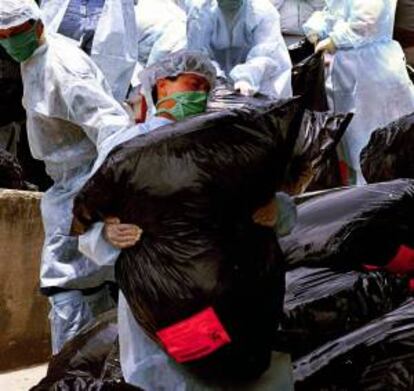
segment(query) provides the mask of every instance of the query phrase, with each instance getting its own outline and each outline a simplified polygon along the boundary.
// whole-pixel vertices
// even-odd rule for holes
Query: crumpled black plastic
[[[309,91],[302,91],[305,95],[300,99],[301,105],[296,114],[296,126],[292,126],[289,138],[286,142],[285,155],[291,155],[285,171],[285,184],[283,190],[292,195],[299,194],[305,191],[311,183],[320,182],[316,188],[321,188],[320,183],[327,184],[327,177],[332,178],[332,173],[340,166],[331,164],[335,157],[335,149],[346,130],[352,118],[353,114],[334,114],[327,112],[312,111],[306,108],[308,105],[309,93],[318,84],[312,84],[312,79],[306,85]],[[248,107],[265,107],[273,104],[264,95],[258,95],[251,97],[246,97],[234,92],[225,84],[220,84],[216,89],[209,104],[210,112],[220,112],[226,109],[240,109]],[[336,177],[331,186],[327,185],[326,187],[332,187],[340,182]],[[312,76],[312,71],[308,74]]]
[[[414,239],[414,180],[402,179],[395,181],[368,185],[361,187],[351,187],[331,191],[313,198],[301,204],[298,208],[298,221],[291,234],[279,240],[290,269],[301,266],[312,267],[329,267],[340,269],[351,270],[365,264],[380,266],[386,266],[396,254],[402,243],[412,248]]]
[[[275,192],[285,186],[290,160],[300,152],[294,148],[303,123],[308,124],[305,133],[312,136],[307,140],[316,142],[314,136],[330,138],[337,132],[328,125],[320,129],[318,114],[309,114],[310,120],[302,122],[302,108],[300,98],[282,102],[267,102],[260,105],[202,115],[160,128],[148,134],[137,137],[114,150],[76,198],[74,209],[74,217],[86,227],[109,216],[118,216],[123,222],[139,225],[145,232],[136,247],[123,251],[116,265],[117,280],[138,322],[150,336],[156,340],[155,333],[212,305],[234,341],[206,358],[187,365],[209,379],[230,378],[253,378],[263,372],[269,364],[272,334],[282,311],[284,290],[284,271],[280,249],[273,231],[253,224],[251,216],[258,208],[271,200]],[[324,122],[331,124],[336,121],[329,118]],[[313,122],[320,130],[312,131]],[[303,142],[307,150],[315,151]]]
[[[361,152],[361,169],[366,180],[370,183],[391,180],[399,178],[414,178],[414,112],[397,120],[388,125],[373,132],[367,145]]]
[[[308,355],[299,359],[294,362],[295,390],[304,391],[412,391],[414,387],[414,300],[410,299],[398,309],[383,316],[345,336],[325,344]]]
[[[329,110],[327,96],[325,86],[325,74],[324,59],[321,53],[314,54],[314,50],[309,50],[309,43],[306,39],[305,42],[301,42],[289,47],[289,52],[293,63],[292,72],[292,87],[294,96],[298,95],[303,97],[305,107],[310,110],[323,112]]]
[[[281,329],[278,333],[277,344],[279,350],[285,350],[292,354],[293,360],[301,357],[324,344],[348,333],[364,325],[370,321],[395,309],[409,297],[408,278],[399,277],[383,272],[363,272],[355,271],[339,272],[327,269],[298,268],[287,273],[286,280],[286,290],[284,310],[284,316]]]
[[[300,95],[304,96],[306,107],[312,110],[319,111],[328,111],[329,109],[325,85],[325,72],[324,59],[323,55],[314,53],[314,45],[310,43],[306,38],[288,47],[293,66],[292,71],[292,82],[294,95]],[[339,161],[336,150],[332,149],[329,154],[326,155],[318,170],[314,175],[312,181],[307,188],[308,191],[312,191],[338,187],[342,184],[339,169]]]
[[[53,356],[49,364],[46,377],[30,390],[33,391],[139,391],[140,389],[124,382],[119,362],[119,351],[117,342],[118,332],[116,310],[112,310],[99,316],[93,324],[84,328],[79,334],[66,344],[62,350],[57,355]]]

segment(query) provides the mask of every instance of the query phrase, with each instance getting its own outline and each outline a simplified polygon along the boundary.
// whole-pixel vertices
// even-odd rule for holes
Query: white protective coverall
[[[272,0],[272,2],[276,7],[280,13],[281,25],[281,30],[286,42],[288,46],[295,43],[304,37],[303,25],[315,11],[322,10],[325,4],[325,0]]]
[[[193,6],[188,15],[187,29],[188,47],[193,50],[200,50],[206,52],[214,62],[218,70],[218,77],[229,77],[233,83],[246,82],[252,87],[253,91],[262,93],[277,98],[287,98],[292,96],[291,77],[291,62],[288,51],[280,31],[280,19],[277,9],[267,0],[245,0],[232,19],[218,5],[217,0],[212,0],[201,5]]]
[[[396,6],[396,0],[326,0],[326,8],[314,14],[303,27],[308,37],[316,32],[320,40],[330,37],[337,48],[330,65],[326,85],[330,107],[336,112],[355,112],[355,116],[345,134],[342,145],[346,163],[356,174],[356,183],[361,184],[366,183],[361,172],[359,155],[374,130],[414,111],[414,88],[407,74],[405,57],[400,45],[392,39]]]
[[[45,234],[41,266],[41,287],[45,292],[52,288],[79,289],[94,288],[113,278],[113,268],[98,266],[79,252],[77,237],[69,236],[72,220],[72,207],[74,198],[88,178],[99,149],[103,141],[114,133],[122,131],[132,125],[128,114],[114,98],[101,72],[94,62],[69,39],[60,34],[46,34],[46,43],[39,47],[29,59],[21,65],[24,90],[23,104],[27,112],[27,128],[29,143],[33,157],[45,162],[47,173],[52,177],[54,184],[43,196],[41,205]],[[51,296],[52,309],[51,314],[53,351],[57,352],[65,341],[74,336],[81,327],[91,320],[92,315],[80,292],[74,290]],[[93,309],[100,306],[103,310],[108,308],[110,300],[108,294],[107,297],[95,297],[96,301],[101,301],[102,305],[92,304]]]
[[[134,89],[138,88],[138,93],[141,83],[139,79],[139,74],[144,68],[153,64],[170,54],[186,48],[187,44],[186,25],[186,13],[171,0],[139,0],[135,8],[136,23],[138,27],[138,40],[136,44],[138,45],[138,63],[135,68],[131,83]]]
[[[77,24],[78,30],[69,32],[67,36],[76,40],[80,46],[83,38],[90,28],[95,29],[91,53],[91,57],[104,74],[112,90],[114,97],[119,101],[123,101],[126,97],[138,57],[137,38],[138,34],[134,11],[135,0],[99,0],[104,4],[95,5],[95,12],[100,15],[95,27],[96,17],[93,11],[89,10],[87,2],[92,3],[98,0],[41,0],[42,19],[49,32],[65,32],[60,30],[64,18],[75,18],[81,22]]]

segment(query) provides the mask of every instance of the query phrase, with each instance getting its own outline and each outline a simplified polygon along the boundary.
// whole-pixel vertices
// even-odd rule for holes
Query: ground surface
[[[35,385],[45,376],[47,369],[47,364],[42,365],[11,372],[0,373],[0,390],[9,391],[28,391],[31,387]]]

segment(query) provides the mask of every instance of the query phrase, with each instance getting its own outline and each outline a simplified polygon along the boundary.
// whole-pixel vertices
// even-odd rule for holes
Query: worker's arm
[[[134,124],[125,109],[115,100],[110,91],[100,72],[93,74],[89,69],[85,69],[84,75],[78,69],[78,73],[67,77],[67,82],[60,86],[62,100],[67,111],[64,119],[69,121],[81,127],[89,139],[97,146],[98,150],[104,140],[115,133],[123,131]]]
[[[329,34],[336,48],[356,48],[371,42],[375,39],[378,28],[378,22],[384,10],[385,5],[383,0],[352,0],[351,15],[347,20],[338,20],[334,25],[332,30]],[[389,17],[393,19],[395,15],[389,15]]]
[[[104,266],[110,266],[115,264],[122,250],[133,246],[141,239],[142,231],[138,226],[127,224],[122,224],[118,218],[110,218],[102,222],[96,223],[84,234],[79,236],[79,251],[87,257],[99,265]]]

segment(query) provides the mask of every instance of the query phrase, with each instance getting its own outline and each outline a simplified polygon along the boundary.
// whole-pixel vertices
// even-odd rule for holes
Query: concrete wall
[[[39,292],[39,265],[43,235],[43,230],[40,215],[40,193],[26,192],[10,190],[0,190],[0,371],[18,368],[46,361],[50,354],[49,340],[48,309],[48,302]]]

